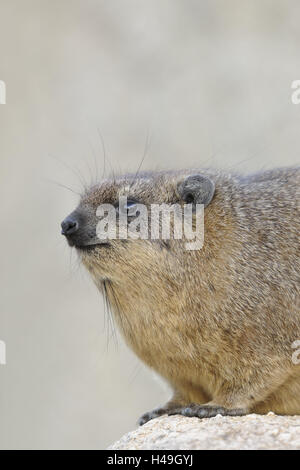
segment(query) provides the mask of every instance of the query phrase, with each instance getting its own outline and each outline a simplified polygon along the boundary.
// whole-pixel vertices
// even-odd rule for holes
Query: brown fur
[[[167,380],[174,390],[174,397],[167,405],[144,415],[140,423],[166,412],[173,413],[177,412],[190,416],[212,416],[219,412],[223,414],[265,413],[271,410],[280,414],[300,414],[300,366],[292,363],[292,343],[300,338],[300,251],[299,247],[300,169],[294,168],[275,170],[247,177],[219,173],[208,170],[144,173],[135,178],[129,175],[113,180],[106,180],[94,187],[84,195],[79,207],[83,210],[94,209],[103,202],[114,202],[121,195],[133,196],[144,204],[181,202],[177,192],[178,184],[187,174],[200,173],[209,177],[215,184],[216,191],[212,201],[205,210],[205,240],[203,248],[197,251],[186,251],[182,240],[171,240],[166,245],[160,241],[143,240],[113,241],[109,247],[96,247],[91,251],[79,251],[82,260],[100,289],[105,282],[105,289],[121,331],[128,344],[143,361]]]

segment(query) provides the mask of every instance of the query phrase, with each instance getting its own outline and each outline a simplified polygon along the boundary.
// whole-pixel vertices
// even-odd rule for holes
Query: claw
[[[141,426],[148,422],[149,421],[165,414],[168,412],[163,408],[157,408],[159,409],[155,409],[142,415],[138,421],[138,424]]]

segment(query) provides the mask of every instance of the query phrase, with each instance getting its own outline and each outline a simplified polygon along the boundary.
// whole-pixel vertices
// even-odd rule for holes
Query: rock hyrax
[[[300,414],[300,366],[292,361],[292,344],[300,338],[300,168],[283,168],[244,177],[210,170],[189,170],[139,173],[105,180],[86,191],[76,209],[62,222],[62,231],[71,246],[75,246],[82,261],[97,285],[107,296],[119,327],[127,343],[142,360],[166,379],[174,391],[172,399],[165,405],[143,415],[140,420],[141,424],[162,414],[181,414],[185,416],[210,417],[217,415],[242,415],[250,412],[265,413],[271,410],[279,414]],[[97,207],[105,202],[116,206],[120,196],[127,196],[129,203],[125,211],[138,202],[148,207],[152,204],[204,204],[204,244],[201,250],[186,250],[184,239],[154,239],[100,240],[96,234],[96,226],[99,220],[96,214]]]

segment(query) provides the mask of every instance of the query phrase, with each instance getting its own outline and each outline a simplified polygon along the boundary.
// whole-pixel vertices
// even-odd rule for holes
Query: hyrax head
[[[185,171],[183,172],[145,172],[138,175],[129,174],[122,177],[104,180],[84,193],[77,208],[63,220],[61,225],[63,234],[70,245],[76,248],[83,262],[92,273],[103,278],[108,278],[122,271],[124,276],[125,267],[137,268],[144,267],[155,258],[157,263],[162,250],[175,251],[181,246],[185,235],[183,230],[181,237],[174,234],[174,214],[184,217],[185,207],[194,222],[196,209],[200,206],[205,207],[210,203],[214,195],[215,185],[208,175]],[[159,227],[154,227],[157,222]]]

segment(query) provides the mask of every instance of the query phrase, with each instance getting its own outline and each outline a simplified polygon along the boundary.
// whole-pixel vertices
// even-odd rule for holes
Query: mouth
[[[105,242],[101,243],[91,244],[83,245],[79,245],[75,244],[69,245],[75,248],[79,251],[81,252],[88,253],[92,252],[98,248],[107,247],[110,245],[108,242]]]

